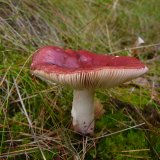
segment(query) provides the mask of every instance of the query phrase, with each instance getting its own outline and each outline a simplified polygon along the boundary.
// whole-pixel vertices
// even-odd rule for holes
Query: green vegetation
[[[35,160],[70,159],[83,159],[90,160],[94,159],[103,160],[109,159],[114,160],[160,159],[160,63],[160,43],[158,46],[160,31],[160,1],[152,0],[148,1],[144,0],[120,0],[60,0],[0,0],[0,87],[0,159],[9,160],[14,160],[31,159]],[[138,56],[149,68],[149,72],[140,79],[134,81],[109,90],[96,90],[96,97],[104,107],[105,113],[96,122],[95,136],[91,137],[84,137],[73,132],[71,128],[71,116],[70,116],[72,97],[72,90],[58,85],[50,85],[36,78],[30,74],[30,65],[32,53],[38,48],[45,45],[54,45],[66,48],[81,49],[89,50],[98,53]],[[136,49],[135,43],[139,35],[145,42],[145,47]]]

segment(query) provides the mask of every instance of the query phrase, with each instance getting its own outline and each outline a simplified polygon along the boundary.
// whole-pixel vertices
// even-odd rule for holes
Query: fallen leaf
[[[134,80],[132,82],[137,85],[144,88],[148,88],[151,87],[150,83],[149,82],[146,78],[140,77],[138,78],[137,78]]]

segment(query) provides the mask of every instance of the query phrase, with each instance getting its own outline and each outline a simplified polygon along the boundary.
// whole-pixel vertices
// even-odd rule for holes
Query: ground
[[[60,0],[26,0],[20,1],[12,0],[8,1],[0,0],[0,107],[0,159],[18,160],[25,159],[43,160],[60,159],[75,159],[122,160],[151,159],[155,160],[160,159],[160,57],[160,45],[159,41],[160,29],[160,1],[152,0],[148,1],[144,0],[85,0]],[[103,106],[105,113],[96,120],[95,134],[91,137],[87,136],[83,136],[73,132],[71,122],[72,89],[60,86],[56,84],[52,85],[42,81],[30,74],[30,66],[32,54],[40,47],[46,45],[56,45],[64,48],[81,49],[89,50],[98,54],[125,55],[136,57],[145,63],[149,69],[148,73],[141,77],[133,81],[108,90],[96,89],[95,100],[99,102],[97,104]],[[138,37],[143,39],[145,43],[141,44],[137,43]]]

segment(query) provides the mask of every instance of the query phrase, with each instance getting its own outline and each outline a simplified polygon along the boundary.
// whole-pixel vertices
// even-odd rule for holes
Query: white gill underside
[[[137,69],[112,69],[106,68],[102,69],[98,69],[95,71],[83,71],[75,72],[67,74],[63,73],[57,74],[59,73],[45,73],[44,71],[38,70],[33,71],[32,73],[38,77],[42,79],[52,83],[55,82],[73,87],[74,88],[82,89],[83,88],[108,88],[119,85],[120,84],[136,78],[144,74],[148,69],[146,66],[145,68]]]

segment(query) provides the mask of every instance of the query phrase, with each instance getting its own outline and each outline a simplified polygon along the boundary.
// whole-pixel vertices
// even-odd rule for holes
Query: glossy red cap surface
[[[34,54],[33,59],[31,66],[31,69],[34,70],[38,69],[39,70],[43,70],[50,73],[55,72],[56,68],[58,72],[71,72],[75,71],[92,70],[99,68],[105,68],[103,67],[112,68],[139,68],[143,68],[145,67],[143,63],[137,59],[132,57],[122,56],[101,55],[82,50],[76,51],[70,49],[66,50],[64,50],[58,47],[52,46],[48,46],[40,49]]]
[[[34,53],[32,61],[31,68],[32,73],[39,77],[46,79],[52,80],[57,82],[70,84],[75,83],[80,84],[81,87],[85,86],[85,82],[89,87],[91,82],[93,84],[97,83],[101,86],[103,86],[105,82],[103,81],[113,81],[117,78],[122,80],[115,83],[108,85],[104,85],[107,87],[116,85],[137,77],[143,74],[148,70],[142,62],[136,58],[124,56],[116,56],[95,54],[88,51],[80,50],[76,51],[69,49],[65,50],[61,48],[54,46],[47,46],[42,48],[41,48]],[[108,82],[108,84],[110,83],[112,82]]]

